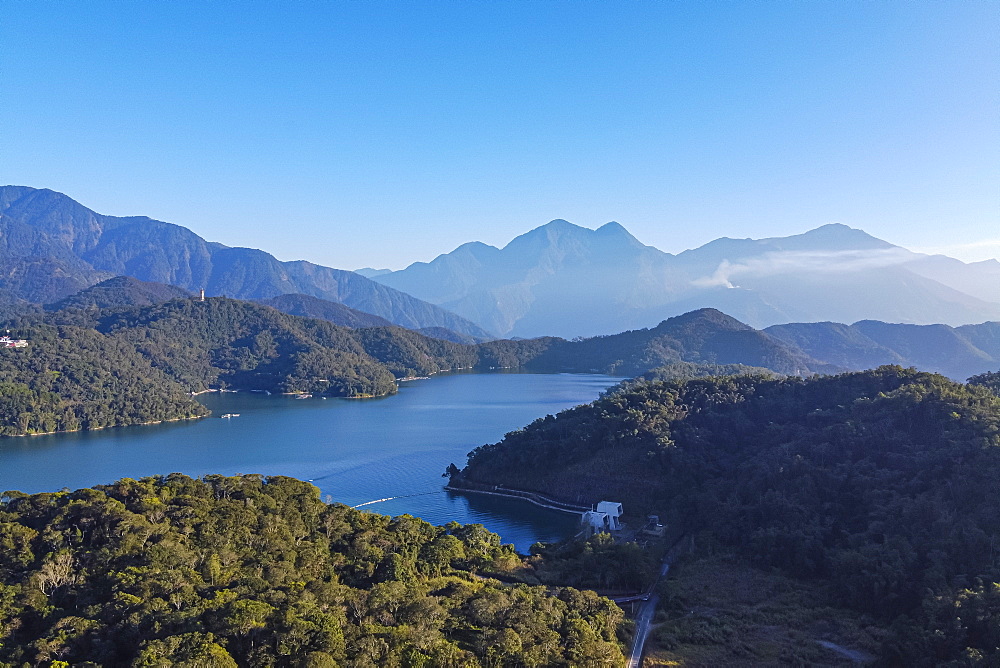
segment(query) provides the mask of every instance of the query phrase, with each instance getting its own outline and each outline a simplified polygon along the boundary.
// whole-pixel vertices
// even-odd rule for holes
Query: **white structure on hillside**
[[[620,502],[602,501],[597,505],[596,512],[605,514],[609,522],[609,528],[614,531],[620,530],[621,526],[620,517],[623,513],[622,506]]]
[[[594,510],[584,512],[581,517],[581,523],[585,535],[591,535],[595,533],[620,531],[622,527],[620,517],[622,513],[622,505],[617,502],[601,501]]]
[[[8,331],[8,335],[4,336],[0,336],[0,347],[5,348],[20,348],[25,347],[29,344],[25,339],[11,339],[9,335],[9,329]]]

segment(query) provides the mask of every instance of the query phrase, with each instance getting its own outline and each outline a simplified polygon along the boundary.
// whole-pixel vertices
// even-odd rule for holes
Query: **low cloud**
[[[965,262],[972,262],[990,259],[1000,259],[1000,238],[992,238],[968,243],[947,245],[943,246],[922,247],[914,250],[921,253],[945,255],[959,259]]]
[[[778,251],[765,253],[759,256],[734,262],[724,259],[712,274],[694,280],[691,284],[699,287],[719,287],[736,288],[740,277],[760,277],[791,273],[849,273],[901,264],[915,259],[912,252],[902,248],[836,251],[829,252],[813,251]]]

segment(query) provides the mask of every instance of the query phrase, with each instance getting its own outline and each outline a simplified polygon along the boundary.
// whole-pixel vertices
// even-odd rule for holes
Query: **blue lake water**
[[[364,506],[365,510],[393,515],[409,513],[436,524],[481,522],[523,552],[535,541],[560,539],[572,533],[578,520],[573,515],[542,509],[523,501],[483,495],[460,495],[444,491],[442,473],[451,461],[463,467],[469,450],[494,441],[538,418],[595,399],[600,392],[622,379],[602,375],[497,373],[493,374],[451,374],[402,383],[398,395],[374,400],[307,399],[247,393],[212,393],[199,397],[213,412],[213,416],[202,420],[32,437],[0,439],[0,490],[18,490],[30,493],[91,486],[120,479],[179,472],[189,475],[255,473],[290,476],[310,481],[333,500],[353,506],[378,499],[391,499]],[[224,413],[240,413],[239,418],[219,419]]]

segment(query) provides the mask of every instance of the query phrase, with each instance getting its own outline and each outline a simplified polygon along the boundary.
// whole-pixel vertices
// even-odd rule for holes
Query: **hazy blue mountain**
[[[873,368],[885,364],[896,364],[938,373],[963,381],[973,375],[1000,369],[1000,322],[992,322],[955,328],[945,325],[922,325],[894,324],[868,320],[848,325],[830,322],[785,324],[766,328],[765,332],[775,338],[798,348],[810,356],[847,369],[858,370]]]
[[[287,314],[325,320],[341,326],[354,328],[363,327],[385,327],[394,325],[390,321],[377,316],[350,308],[342,304],[300,294],[285,294],[258,302],[272,307]]]
[[[208,242],[186,228],[143,217],[115,217],[98,214],[62,194],[48,190],[14,186],[0,187],[0,299],[51,303],[115,275],[128,275],[142,280],[175,285],[193,291],[205,288],[207,295],[224,295],[246,299],[266,299],[288,293],[298,293],[342,303],[352,308],[374,314],[405,327],[445,327],[465,335],[489,336],[483,329],[446,310],[374,282],[357,273],[325,267],[305,262],[282,262],[260,250],[227,247],[221,244]]]
[[[958,332],[975,346],[996,359],[1000,360],[1000,322],[989,322],[976,325],[966,325],[955,328]]]
[[[978,262],[968,263],[942,255],[921,256],[906,264],[906,267],[915,273],[934,280],[947,286],[986,301],[1000,302],[1000,261],[993,259]]]
[[[663,320],[649,313],[649,295],[666,303],[660,283],[664,259],[670,256],[643,245],[618,224],[610,223],[597,230],[588,230],[559,219],[514,239],[503,250],[480,243],[469,243],[428,263],[416,263],[404,270],[374,278],[380,283],[405,290],[419,298],[442,305],[492,331],[511,336],[534,336],[546,334],[562,336],[594,335],[648,326]]]
[[[379,269],[368,267],[363,268],[354,270],[354,272],[366,277],[370,278],[381,275],[387,274],[393,271],[389,269]]]
[[[159,283],[142,281],[129,276],[119,276],[98,283],[64,299],[45,306],[47,311],[55,311],[70,308],[84,309],[89,308],[99,309],[121,307],[147,306],[164,302],[174,299],[192,297],[191,292],[175,286]]]
[[[785,322],[883,320],[918,324],[945,323],[956,325],[1000,318],[1000,263],[966,264],[954,259],[916,254],[842,224],[828,224],[800,235],[762,239],[720,239],[673,256],[641,243],[616,222],[592,231],[558,219],[514,239],[502,249],[473,241],[427,263],[418,262],[400,271],[374,276],[374,280],[444,307],[504,336],[589,336],[651,326],[667,317],[711,306],[758,328]]]

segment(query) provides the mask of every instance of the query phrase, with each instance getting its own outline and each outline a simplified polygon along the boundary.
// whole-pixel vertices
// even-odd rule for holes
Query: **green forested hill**
[[[188,298],[192,296],[189,292],[176,286],[153,282],[142,281],[128,276],[117,276],[91,286],[73,295],[52,304],[46,305],[46,310],[53,311],[65,309],[97,309],[138,306],[146,306],[180,298]]]
[[[207,411],[188,395],[212,387],[326,394],[332,396],[376,396],[396,392],[396,377],[424,375],[459,366],[468,367],[475,363],[474,348],[432,339],[398,327],[352,330],[319,320],[294,317],[262,305],[214,297],[204,302],[184,298],[143,307],[77,308],[27,315],[11,323],[12,335],[29,340],[26,348],[0,350],[0,435],[97,428],[205,415]]]
[[[323,319],[338,325],[355,328],[362,327],[390,327],[394,324],[384,318],[347,307],[343,304],[301,294],[286,294],[259,301],[259,303],[265,304],[285,313],[306,317]]]
[[[741,554],[758,565],[826,583],[835,600],[870,615],[891,631],[882,654],[893,665],[929,665],[976,656],[1000,657],[1000,569],[1000,400],[984,388],[957,384],[941,376],[883,366],[873,371],[806,380],[747,376],[632,385],[594,403],[539,420],[496,443],[476,449],[456,481],[460,484],[506,484],[572,499],[584,489],[589,499],[616,498],[634,511],[655,510],[672,525]]]
[[[321,393],[333,396],[381,395],[395,392],[395,376],[424,375],[459,366],[473,366],[475,359],[469,347],[424,337],[414,332],[396,327],[354,330],[321,320],[292,316],[255,303],[223,298],[210,298],[205,301],[181,299],[143,307],[91,310],[65,310],[21,321],[16,325],[23,330],[36,322],[91,328],[101,335],[132,345],[148,362],[188,388],[196,391],[218,386],[239,389]]]
[[[28,348],[6,351],[0,358],[1,377],[12,385],[0,389],[0,435],[120,425],[200,415],[205,412],[183,394],[214,388],[312,393],[340,397],[380,396],[396,392],[396,379],[459,369],[521,368],[532,371],[638,373],[667,363],[685,375],[692,369],[744,368],[735,364],[757,364],[784,373],[804,373],[824,366],[716,311],[704,310],[669,320],[654,329],[578,341],[548,338],[467,345],[430,337],[399,327],[345,328],[324,320],[292,316],[261,304],[224,298],[176,299],[150,305],[129,305],[130,300],[147,298],[150,288],[130,279],[116,279],[94,289],[93,299],[81,299],[58,311],[27,314],[9,323],[15,335],[30,340]],[[73,370],[81,364],[90,370],[78,373]],[[113,307],[97,308],[109,300]]]
[[[585,371],[634,376],[653,368],[675,363],[726,365],[739,364],[766,368],[781,374],[794,375],[835,372],[841,369],[808,356],[799,349],[784,343],[715,309],[705,308],[667,319],[655,327],[578,340],[548,339],[549,343],[526,363],[526,367],[556,371]]]
[[[0,436],[119,426],[206,415],[208,411],[189,396],[184,387],[155,367],[130,344],[88,328],[39,324],[17,331],[31,341],[26,348],[0,348]]]
[[[129,479],[91,489],[29,496],[10,492],[0,498],[0,665],[211,666],[615,666],[624,662],[615,634],[623,614],[613,603],[590,592],[561,588],[507,586],[479,574],[515,570],[521,558],[480,525],[435,527],[411,516],[392,518],[321,503],[316,487],[288,478],[206,476],[202,481],[173,474],[136,481]]]
[[[739,364],[727,364],[723,365],[711,364],[702,364],[686,362],[676,362],[651,369],[633,378],[634,382],[654,381],[667,381],[711,377],[744,375],[781,376],[769,369]]]
[[[989,372],[971,377],[968,381],[972,384],[983,386],[993,391],[995,394],[1000,395],[1000,371],[995,372]]]

